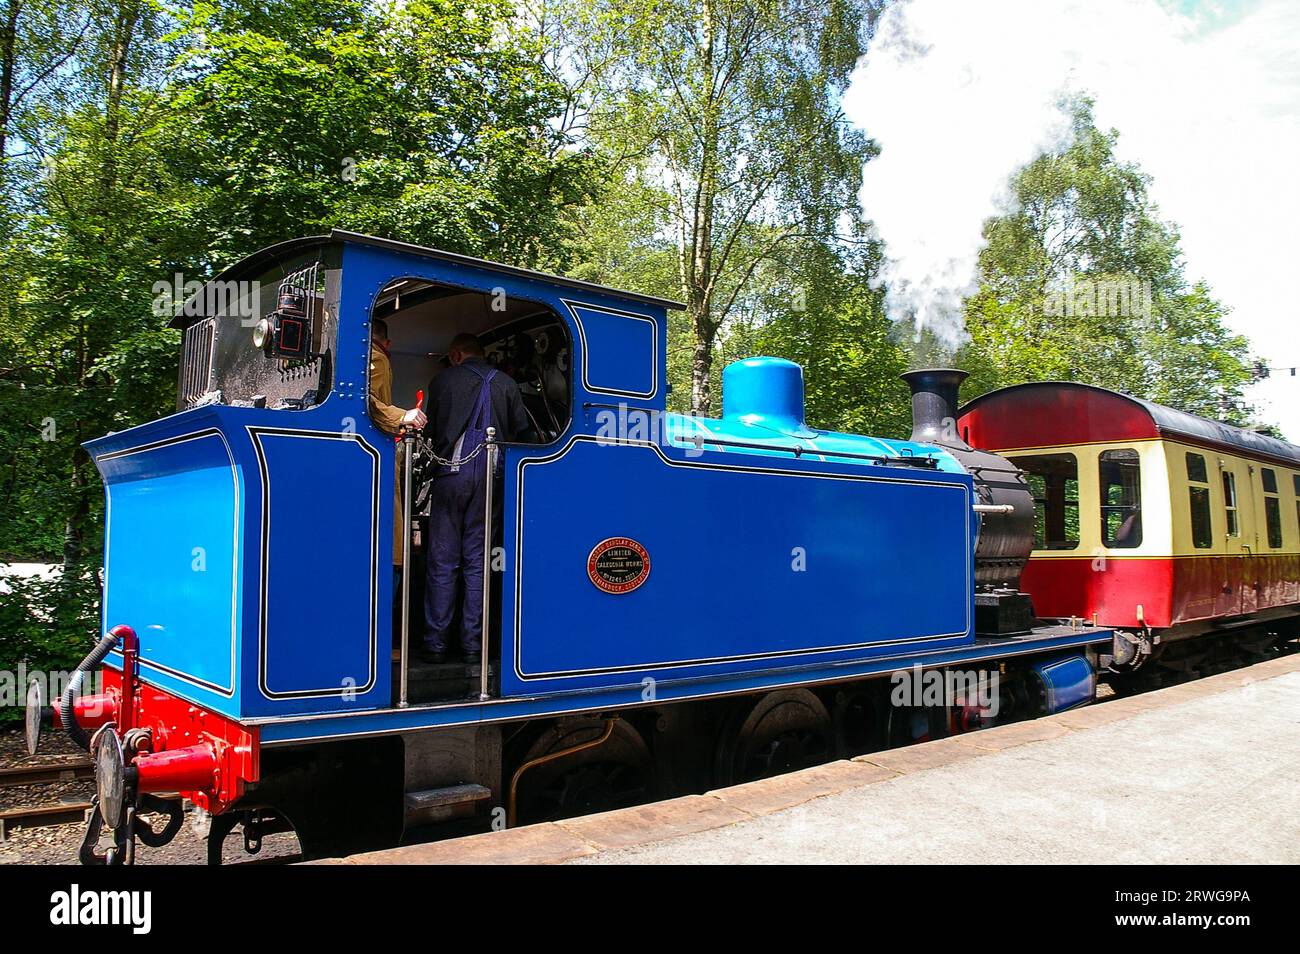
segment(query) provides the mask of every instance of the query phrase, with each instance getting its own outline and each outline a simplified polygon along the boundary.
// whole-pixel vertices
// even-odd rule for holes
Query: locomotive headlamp
[[[304,360],[311,357],[312,326],[310,317],[306,315],[295,315],[277,310],[258,322],[253,331],[253,344],[273,357]]]
[[[265,318],[258,321],[254,327],[252,335],[254,345],[258,348],[264,348],[271,336],[272,332],[271,322]]]

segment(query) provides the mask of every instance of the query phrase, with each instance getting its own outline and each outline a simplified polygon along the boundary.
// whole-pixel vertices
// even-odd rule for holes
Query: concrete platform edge
[[[660,842],[787,810],[818,798],[1059,737],[1200,699],[1300,670],[1300,654],[1293,654],[1192,682],[1037,719],[839,761],[756,782],[585,817],[315,862],[325,864],[556,864],[606,851]]]

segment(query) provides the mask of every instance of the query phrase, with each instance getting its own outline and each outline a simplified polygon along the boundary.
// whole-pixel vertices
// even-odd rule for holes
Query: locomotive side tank
[[[504,673],[503,692],[530,691],[684,678],[893,654],[908,646],[939,648],[970,643],[973,638],[971,564],[974,541],[971,480],[948,454],[931,446],[813,430],[804,423],[801,369],[776,358],[753,358],[731,365],[724,374],[724,414],[720,420],[667,415],[662,443],[639,437],[635,410],[625,425],[617,419],[627,408],[595,408],[595,433],[575,434],[549,455],[509,447],[506,468],[518,478],[507,486],[507,509],[519,512],[506,562],[521,569],[505,581],[513,671]],[[636,588],[611,595],[582,572],[594,547],[610,537],[630,540],[650,569]],[[564,639],[554,638],[554,620],[567,616]]]

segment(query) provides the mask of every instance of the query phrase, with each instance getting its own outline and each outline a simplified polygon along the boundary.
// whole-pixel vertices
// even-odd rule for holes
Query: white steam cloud
[[[977,264],[984,220],[1007,210],[1010,174],[1044,150],[1066,146],[1070,132],[1069,117],[1060,107],[1075,56],[1067,50],[1068,40],[1055,34],[1063,12],[1084,16],[1093,6],[1075,3],[967,2],[960,0],[910,0],[886,9],[845,100],[848,115],[881,146],[880,155],[865,166],[861,201],[886,249],[881,277],[887,289],[886,308],[892,320],[912,322],[918,335],[925,330],[945,350],[954,351],[966,340],[961,303],[978,288]]]

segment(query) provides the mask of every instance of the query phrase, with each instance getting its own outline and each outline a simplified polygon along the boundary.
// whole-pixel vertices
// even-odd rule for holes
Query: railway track
[[[0,812],[0,841],[7,839],[9,832],[20,829],[45,827],[49,826],[83,822],[91,806],[89,802],[67,802],[29,808],[16,809]]]
[[[39,784],[60,783],[89,780],[94,777],[92,761],[84,760],[55,762],[0,768],[0,788]]]
[[[92,780],[94,776],[93,765],[87,758],[73,760],[51,761],[0,768],[0,789],[9,789],[50,785],[64,785]],[[12,831],[83,822],[91,803],[79,798],[45,804],[25,805],[0,811],[0,841],[6,840]]]

